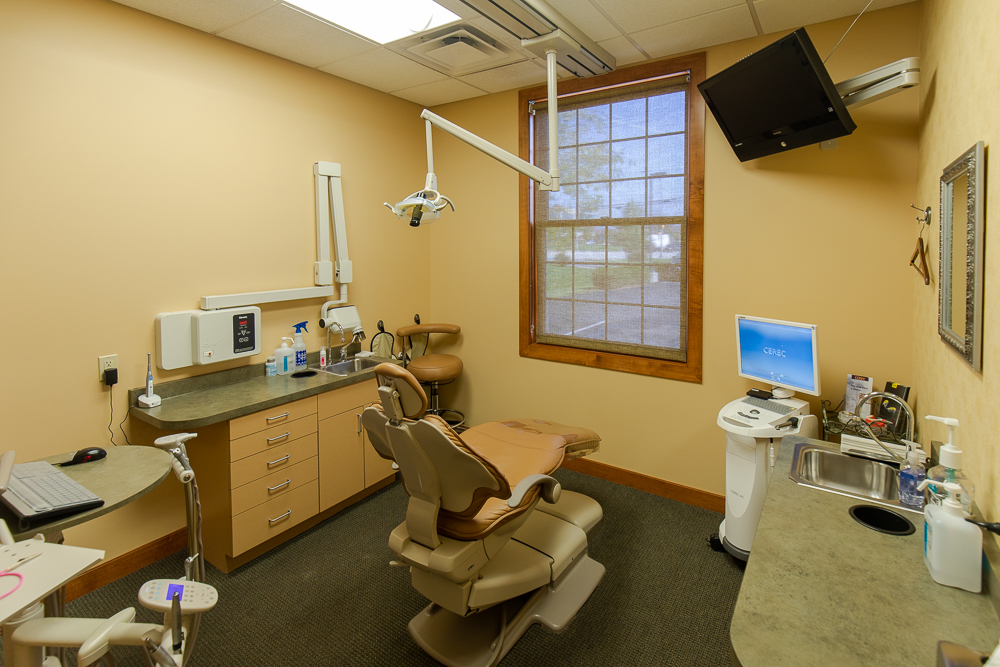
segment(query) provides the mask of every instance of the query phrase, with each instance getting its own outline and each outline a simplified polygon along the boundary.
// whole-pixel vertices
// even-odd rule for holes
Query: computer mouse
[[[103,459],[107,456],[107,452],[103,448],[97,447],[90,447],[81,449],[75,453],[72,459],[62,464],[62,466],[70,466],[95,461]]]

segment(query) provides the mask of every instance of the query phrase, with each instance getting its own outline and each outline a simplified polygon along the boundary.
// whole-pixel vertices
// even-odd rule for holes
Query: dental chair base
[[[413,639],[433,658],[448,667],[480,667],[498,663],[532,624],[539,623],[555,634],[561,632],[585,603],[604,575],[605,567],[590,558],[587,551],[588,537],[600,523],[603,513],[598,502],[578,493],[563,491],[559,502],[553,505],[541,502],[496,557],[480,570],[480,578],[473,582],[455,583],[413,567],[411,573],[414,587],[426,596],[449,604],[455,611],[433,602],[410,622],[408,628]],[[394,531],[390,544],[393,548],[405,539],[405,522]],[[455,612],[470,609],[467,616]]]

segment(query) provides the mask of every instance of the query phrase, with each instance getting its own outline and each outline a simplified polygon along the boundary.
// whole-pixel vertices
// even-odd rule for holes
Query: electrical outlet
[[[118,369],[118,362],[117,355],[99,356],[99,381],[104,382],[105,371],[111,369]]]

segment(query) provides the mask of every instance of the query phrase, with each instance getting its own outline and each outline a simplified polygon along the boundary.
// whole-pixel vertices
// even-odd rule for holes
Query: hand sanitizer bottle
[[[899,487],[899,499],[902,504],[913,507],[922,507],[924,503],[924,492],[917,488],[923,482],[926,476],[921,454],[916,450],[911,448],[907,455],[907,460],[900,466]]]
[[[964,513],[968,516],[972,515],[971,507],[974,501],[974,487],[971,480],[963,471],[963,453],[955,444],[955,431],[959,424],[958,419],[927,415],[925,419],[942,422],[949,427],[948,441],[940,450],[940,464],[927,471],[926,478],[931,482],[930,487],[935,504],[940,504],[939,498],[944,495],[943,483],[950,482],[959,484],[962,488],[961,499]]]
[[[295,359],[294,352],[284,341],[293,341],[293,339],[288,337],[282,337],[282,342],[281,347],[275,350],[275,357],[278,375],[286,375],[295,372]]]
[[[977,526],[964,520],[961,499],[962,488],[958,483],[946,482],[938,485],[947,495],[942,505],[929,504],[925,510],[924,560],[934,581],[944,585],[960,588],[975,593],[980,593],[982,582],[982,530]],[[925,479],[918,488],[922,490],[934,482]]]

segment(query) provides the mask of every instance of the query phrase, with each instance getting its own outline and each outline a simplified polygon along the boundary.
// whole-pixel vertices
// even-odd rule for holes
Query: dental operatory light
[[[355,0],[286,0],[286,2],[324,20],[381,44],[384,44],[459,20],[460,17],[431,0],[366,0],[362,3]]]
[[[429,221],[438,217],[441,210],[450,205],[454,211],[454,205],[450,199],[438,193],[433,163],[432,127],[437,127],[513,169],[539,183],[540,191],[559,191],[557,80],[557,69],[559,59],[581,50],[581,45],[560,30],[555,30],[551,33],[535,38],[522,40],[522,46],[547,59],[547,80],[549,147],[549,171],[544,170],[455,124],[425,109],[420,116],[425,119],[428,169],[424,189],[416,191],[395,205],[385,204],[399,218],[410,216],[410,226],[417,227],[421,221]]]

